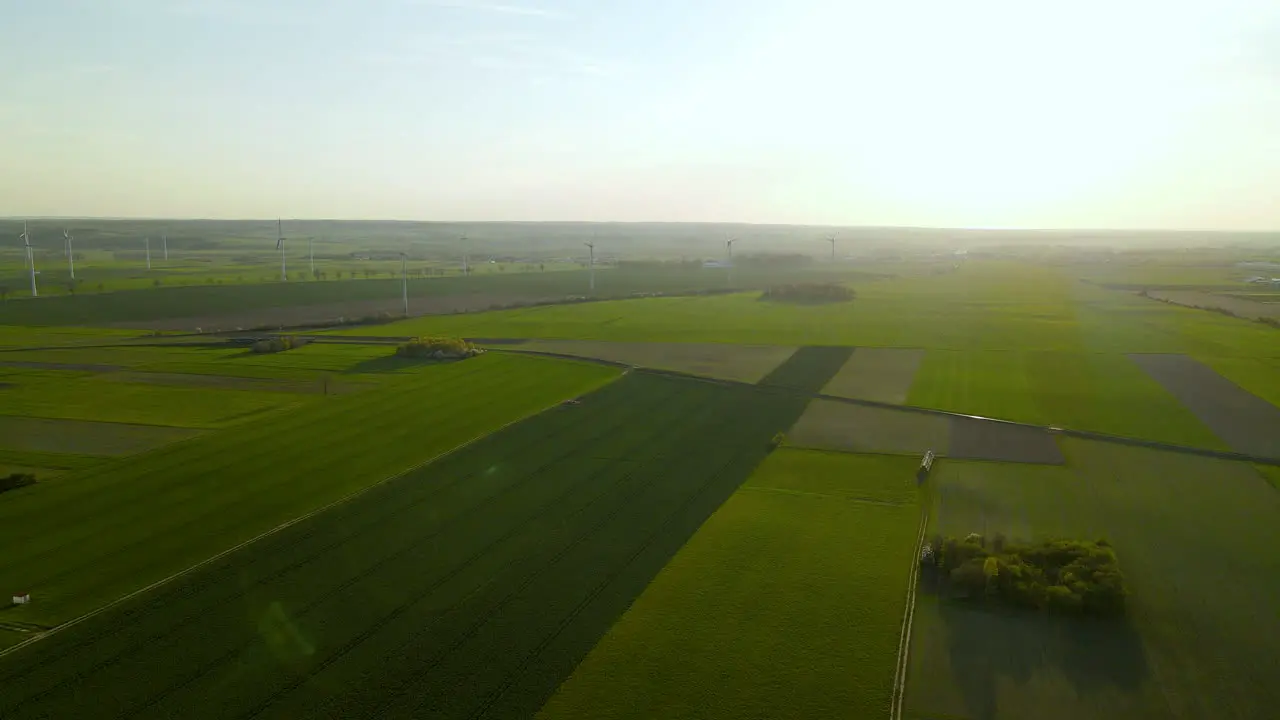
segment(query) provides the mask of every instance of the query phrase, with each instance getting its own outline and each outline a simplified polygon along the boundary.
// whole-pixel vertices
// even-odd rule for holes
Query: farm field
[[[920,455],[931,449],[942,455],[950,445],[951,421],[944,417],[855,405],[829,400],[818,399],[811,402],[803,416],[788,432],[788,443],[803,447],[860,452]]]
[[[7,718],[83,715],[206,717],[520,717],[534,712],[674,553],[768,453],[771,435],[794,420],[804,402],[788,394],[636,373],[583,397],[580,406],[562,406],[484,438],[447,458],[413,471],[160,588],[0,660],[0,715]],[[507,358],[512,367],[550,362]],[[908,526],[918,513],[903,508]],[[901,602],[902,586],[891,592]]]
[[[201,431],[188,428],[106,422],[49,419],[45,418],[0,416],[0,449],[56,454],[64,453],[81,455],[114,456],[129,455],[197,436]]]
[[[1198,359],[1212,367],[1216,372],[1248,392],[1269,402],[1276,407],[1280,407],[1280,357],[1199,357]]]
[[[373,391],[318,399],[270,417],[270,423],[248,423],[156,450],[133,460],[65,474],[58,481],[7,494],[0,506],[0,546],[12,549],[0,569],[0,587],[24,586],[41,595],[41,602],[4,611],[5,619],[54,626],[297,517],[417,465],[559,401],[590,390],[618,376],[613,369],[566,361],[487,355],[462,363],[427,366]]]
[[[635,366],[668,370],[702,376],[752,383],[757,382],[785,361],[796,351],[795,347],[691,343],[604,342],[569,340],[532,340],[521,344],[519,349],[601,359]]]
[[[1052,619],[1031,614],[990,612],[920,594],[916,610],[907,689],[906,717],[1063,718],[1269,718],[1280,696],[1273,680],[1276,667],[1272,640],[1280,630],[1274,607],[1280,599],[1280,563],[1273,554],[1256,550],[1280,542],[1280,497],[1250,465],[1072,439],[1062,439],[1068,465],[1059,467],[944,461],[935,469],[930,531],[950,535],[999,531],[1014,539],[1106,537],[1113,543],[1131,591],[1128,622]]]
[[[888,713],[906,593],[920,518],[914,476],[915,460],[784,449],[774,452],[667,565],[542,709],[540,720],[605,718],[882,717]]]
[[[279,393],[233,392],[187,387],[176,387],[151,384],[117,382],[99,376],[66,379],[24,378],[23,382],[5,388],[0,412],[6,416],[135,424],[192,428],[220,427],[256,414],[284,407],[296,401],[295,397]]]
[[[338,334],[403,336],[426,335],[628,341],[921,348],[941,350],[1048,351],[1068,353],[1185,352],[1227,357],[1274,355],[1274,330],[1253,322],[1152,301],[1131,293],[1084,285],[1063,269],[1003,261],[972,261],[953,273],[920,277],[875,278],[852,276],[847,281],[859,294],[853,302],[818,306],[804,306],[760,301],[754,292],[712,296],[618,300],[411,319],[378,326],[333,331]]]
[[[824,394],[896,404],[904,404],[924,355],[924,350],[907,348],[872,348],[865,347],[856,349],[850,359],[822,390]]]
[[[1209,427],[1234,450],[1259,456],[1280,458],[1280,408],[1247,392],[1217,373],[1210,367],[1184,355],[1143,354],[1134,356],[1133,360]]]
[[[926,354],[908,399],[908,404],[988,417],[1099,432],[1214,449],[1230,449],[1187,408],[1128,357],[1109,354],[1003,351],[951,351],[931,350]]]

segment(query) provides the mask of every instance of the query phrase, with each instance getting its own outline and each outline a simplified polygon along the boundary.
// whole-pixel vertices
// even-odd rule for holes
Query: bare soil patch
[[[1134,354],[1130,358],[1171,393],[1235,451],[1261,456],[1280,457],[1280,409],[1243,389],[1207,366],[1188,356],[1172,354]]]
[[[856,349],[851,357],[840,370],[823,389],[824,394],[898,404],[904,403],[926,351],[921,349],[860,347]]]
[[[992,421],[968,418],[951,418],[950,446],[946,456],[961,459],[967,459],[1046,464],[1065,464],[1065,458],[1053,437],[1047,430]]]
[[[942,455],[949,446],[950,424],[949,418],[919,413],[862,406],[830,400],[817,399],[811,402],[803,415],[788,433],[788,443],[802,447],[859,452],[915,454],[923,455],[927,449]]]
[[[0,416],[0,448],[27,451],[109,456],[120,456],[132,454],[198,435],[201,431],[188,428],[183,428],[88,421],[62,420],[7,416]]]
[[[741,345],[710,343],[658,343],[557,340],[530,340],[522,345],[523,349],[605,360],[643,367],[687,373],[707,377],[751,383],[756,383],[794,354],[796,348],[787,346]]]
[[[198,328],[204,332],[225,331],[263,327],[295,327],[333,323],[340,318],[353,319],[386,313],[398,319],[404,314],[401,300],[397,298],[342,302],[313,305],[264,308],[250,312],[218,313],[190,317],[113,323],[112,327],[135,329],[192,331]],[[465,295],[420,297],[410,299],[410,316],[447,314],[495,309],[518,304],[550,301],[556,298],[526,295],[492,294],[469,294]]]

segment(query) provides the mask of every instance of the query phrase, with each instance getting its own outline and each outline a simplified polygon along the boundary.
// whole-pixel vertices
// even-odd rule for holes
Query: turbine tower
[[[831,260],[834,261],[836,260],[836,243],[837,233],[833,233],[825,239],[831,244]]]
[[[277,225],[277,248],[280,252],[281,262],[281,282],[288,282],[287,271],[287,264],[285,252],[285,239],[282,233],[282,220],[278,218]]]
[[[594,252],[595,242],[585,242],[584,245],[589,248],[589,288],[592,293],[595,289],[594,262]]]
[[[162,235],[163,249],[163,256],[166,263],[169,259],[167,243],[167,231]]]
[[[75,272],[73,246],[72,243],[73,238],[68,229],[64,229],[64,239],[69,267],[71,281],[75,281]]]
[[[149,245],[149,236],[144,239],[145,248],[146,262],[146,267],[149,272],[152,268],[151,263],[151,259]]]
[[[310,271],[313,278],[315,277],[315,269],[313,247],[313,238],[308,236],[308,250],[310,266]]]
[[[31,294],[32,297],[38,297],[38,293],[36,281],[36,271],[34,267],[34,260],[32,250],[29,239],[29,233],[27,223],[25,220],[23,233],[20,236],[24,243],[26,260],[29,271]]]
[[[727,271],[728,283],[731,287],[732,283],[733,255],[733,246],[737,239],[735,238],[730,238],[726,240],[727,260]]]
[[[467,234],[464,232],[460,240],[463,247],[463,266],[464,276],[469,276],[468,240]]]
[[[407,287],[407,253],[400,253],[402,260],[402,294],[404,317],[409,318],[409,305]]]

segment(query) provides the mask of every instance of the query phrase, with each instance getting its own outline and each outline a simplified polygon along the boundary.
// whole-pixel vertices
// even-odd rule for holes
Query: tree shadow
[[[939,614],[948,631],[951,678],[963,697],[968,715],[979,720],[999,718],[1000,685],[1026,685],[1038,676],[1059,676],[1067,681],[1084,707],[1091,697],[1114,688],[1126,693],[1137,690],[1151,674],[1140,635],[1127,620],[1086,617],[1066,617],[1028,611],[1008,610],[943,599],[939,605]]]

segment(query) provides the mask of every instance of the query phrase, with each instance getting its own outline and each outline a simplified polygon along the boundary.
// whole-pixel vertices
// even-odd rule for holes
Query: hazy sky
[[[0,0],[0,215],[55,215],[727,221],[888,225],[1280,229],[1280,3],[1275,0],[967,0],[283,0]]]

